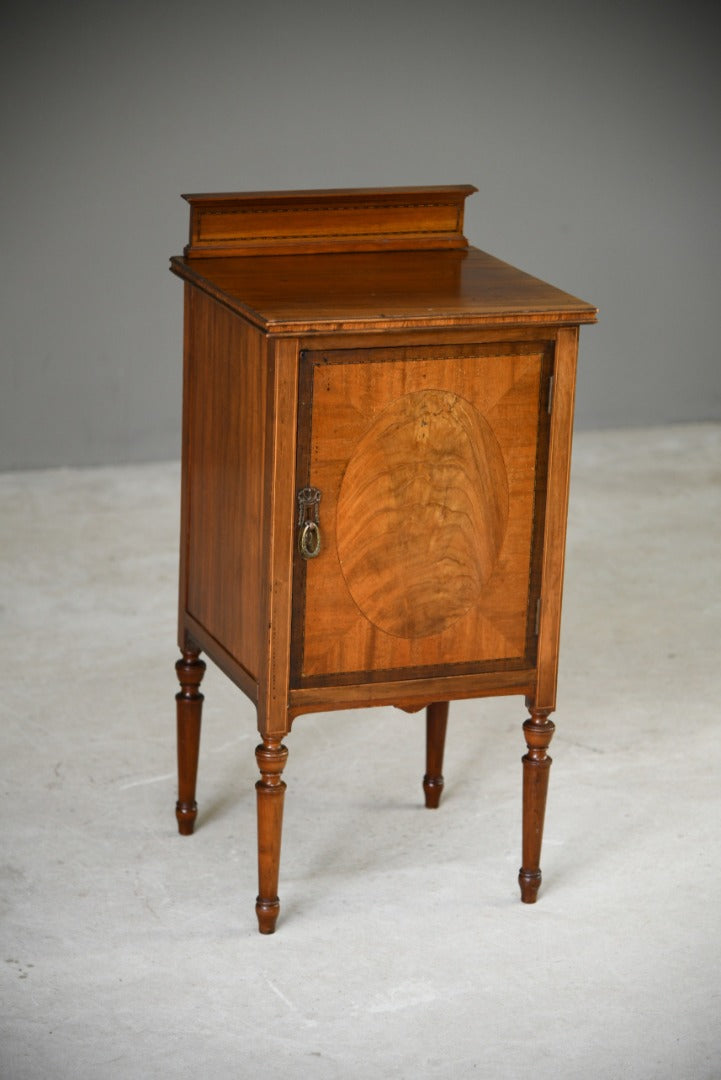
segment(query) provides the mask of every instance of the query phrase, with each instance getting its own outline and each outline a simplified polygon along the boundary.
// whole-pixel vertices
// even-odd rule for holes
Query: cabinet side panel
[[[267,394],[266,345],[263,334],[202,293],[193,294],[187,347],[185,396],[187,537],[186,574],[187,613],[257,682],[262,658],[261,612],[263,497],[265,466],[265,425]]]

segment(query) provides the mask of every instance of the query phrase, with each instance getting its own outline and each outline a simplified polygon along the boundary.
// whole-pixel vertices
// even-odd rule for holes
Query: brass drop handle
[[[306,559],[316,558],[320,554],[321,546],[321,538],[319,520],[319,505],[321,497],[320,489],[307,487],[300,490],[297,495],[298,509],[298,519],[297,523],[300,530],[298,545],[301,556]]]

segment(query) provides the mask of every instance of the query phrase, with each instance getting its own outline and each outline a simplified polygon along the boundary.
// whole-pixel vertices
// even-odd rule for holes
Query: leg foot
[[[259,927],[259,933],[267,935],[273,934],[275,931],[280,908],[280,904],[278,898],[274,901],[263,901],[258,897],[255,908]]]
[[[256,912],[261,933],[270,935],[274,932],[280,908],[278,896],[278,886],[284,795],[287,784],[281,778],[288,754],[287,748],[277,739],[266,738],[256,749],[256,758],[262,778],[256,783],[257,801],[259,892],[256,903]]]
[[[438,808],[444,783],[442,772],[446,731],[449,706],[449,702],[438,702],[428,705],[426,715],[426,772],[423,779],[423,788],[425,796],[425,804],[427,808]]]
[[[183,836],[192,834],[197,813],[197,804],[195,800],[203,696],[198,689],[206,668],[205,663],[199,657],[199,650],[184,650],[182,657],[175,666],[181,689],[176,696],[178,775],[178,799],[176,805],[176,816],[179,831]]]
[[[523,831],[522,864],[518,877],[523,903],[532,903],[536,901],[541,881],[540,861],[549,773],[552,760],[546,753],[555,729],[554,724],[548,719],[551,709],[538,709],[529,705],[531,716],[523,725],[528,752],[523,758]]]
[[[529,904],[536,902],[538,893],[540,886],[542,877],[540,869],[537,871],[526,871],[521,867],[518,880],[521,892],[521,896],[522,902]]]

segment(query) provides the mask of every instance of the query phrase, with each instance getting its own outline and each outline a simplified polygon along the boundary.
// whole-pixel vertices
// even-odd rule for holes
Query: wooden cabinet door
[[[301,355],[297,487],[319,490],[320,552],[306,560],[296,544],[292,640],[292,686],[339,685],[420,677],[533,668],[534,663],[548,436],[548,400],[553,348],[548,341],[438,347],[430,346],[305,352]]]

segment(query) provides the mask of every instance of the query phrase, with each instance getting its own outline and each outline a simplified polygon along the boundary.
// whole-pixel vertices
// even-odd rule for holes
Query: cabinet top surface
[[[170,261],[173,272],[233,308],[256,325],[272,333],[382,328],[390,325],[398,328],[478,324],[595,323],[597,308],[471,246],[463,250],[354,252],[346,253],[206,258],[175,257]]]

